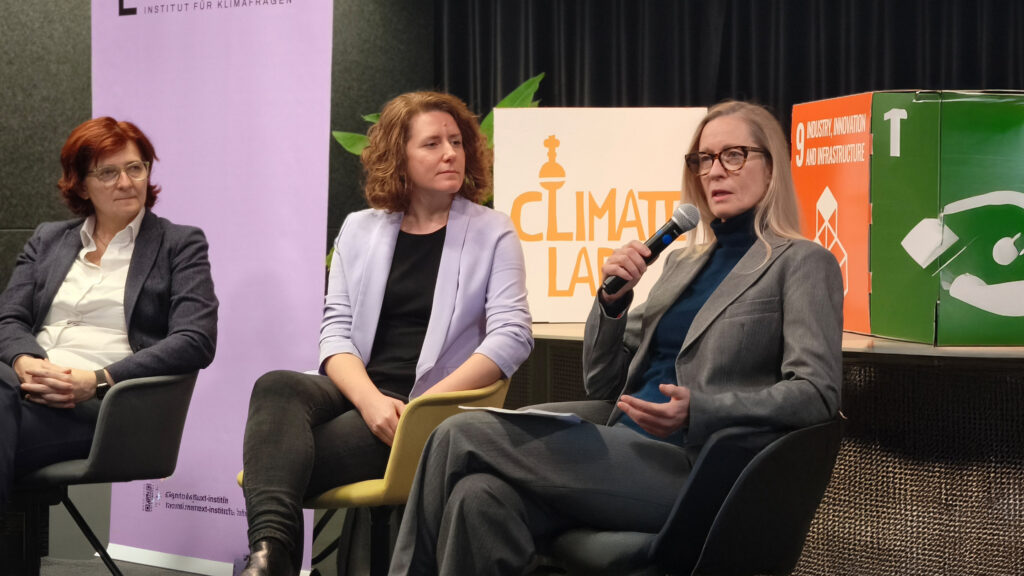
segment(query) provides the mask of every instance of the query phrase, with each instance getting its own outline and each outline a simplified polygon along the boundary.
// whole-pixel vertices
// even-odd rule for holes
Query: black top
[[[366,367],[368,375],[378,388],[395,396],[407,398],[414,384],[416,367],[428,326],[434,293],[447,227],[442,227],[438,231],[423,235],[413,235],[400,230],[383,299],[370,359]]]

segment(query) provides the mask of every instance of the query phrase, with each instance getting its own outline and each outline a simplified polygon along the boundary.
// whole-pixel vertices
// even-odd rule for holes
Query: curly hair
[[[122,150],[130,143],[134,143],[138,149],[143,161],[149,164],[151,174],[154,159],[158,159],[152,144],[146,135],[133,123],[125,121],[117,121],[110,117],[100,117],[83,122],[72,131],[62,149],[61,154],[62,175],[58,182],[58,188],[64,202],[73,214],[84,217],[91,215],[95,212],[92,202],[82,197],[85,179],[97,160],[104,156],[116,153]],[[148,210],[154,205],[161,188],[148,181],[145,206]]]
[[[410,203],[410,192],[406,169],[406,147],[410,134],[410,126],[413,118],[424,112],[441,111],[450,114],[457,124],[461,134],[466,157],[465,164],[465,178],[459,194],[476,203],[480,203],[490,190],[492,156],[476,117],[459,98],[445,93],[423,91],[402,94],[389,101],[381,112],[379,122],[368,130],[369,143],[361,155],[365,178],[364,194],[370,207],[391,212],[406,211]]]

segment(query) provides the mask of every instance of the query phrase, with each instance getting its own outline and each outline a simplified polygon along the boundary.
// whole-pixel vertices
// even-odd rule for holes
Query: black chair
[[[15,506],[21,510],[24,516],[22,554],[12,562],[5,573],[38,576],[41,556],[40,525],[48,513],[49,506],[61,501],[113,576],[121,573],[68,496],[68,485],[117,482],[168,477],[172,474],[176,466],[180,443],[197,373],[184,375],[149,377],[123,381],[113,386],[102,401],[94,437],[88,458],[55,463],[20,478],[15,487]]]
[[[828,485],[840,446],[841,421],[834,421],[789,432],[777,432],[741,427],[724,429],[712,435],[703,448],[664,528],[657,534],[573,529],[555,538],[547,552],[567,574],[595,575],[608,574],[636,576],[674,574],[711,576],[768,574],[789,575],[798,561],[813,517]]]

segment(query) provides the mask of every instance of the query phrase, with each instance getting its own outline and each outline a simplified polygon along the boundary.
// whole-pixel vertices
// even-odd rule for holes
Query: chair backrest
[[[121,381],[111,388],[101,405],[89,455],[85,459],[57,462],[30,473],[19,479],[17,486],[21,489],[36,490],[71,484],[118,482],[166,477],[172,474],[176,466],[180,443],[193,390],[196,382],[197,371],[190,374],[150,377]]]
[[[194,372],[188,374],[150,377],[127,380],[113,386],[103,400],[85,472],[78,483],[104,482],[117,482],[170,476],[175,469],[181,440],[191,399],[198,373]]]
[[[766,447],[753,458],[734,483],[714,521],[693,574],[790,574],[797,564],[811,523],[830,480],[841,442],[841,420],[837,420],[789,432]]]
[[[714,432],[705,443],[696,459],[685,484],[665,525],[651,544],[648,556],[667,571],[673,574],[690,574],[699,559],[709,532],[721,507],[734,483],[751,460],[766,446],[781,436],[782,432],[743,426],[736,426]]]
[[[459,406],[478,406],[501,407],[504,403],[509,384],[509,379],[502,379],[486,387],[474,390],[440,393],[421,396],[408,403],[399,422],[384,478],[385,499],[397,503],[405,503],[411,489],[418,463],[428,437],[438,425],[448,417],[459,412]]]

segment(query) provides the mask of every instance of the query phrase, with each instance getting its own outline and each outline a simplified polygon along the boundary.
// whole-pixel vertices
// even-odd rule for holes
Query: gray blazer
[[[833,418],[840,408],[843,283],[835,256],[811,241],[786,239],[768,234],[771,255],[758,239],[699,310],[686,336],[675,363],[677,383],[691,390],[690,419],[685,444],[701,445],[711,433],[728,426],[745,425],[789,428],[806,426]],[[618,318],[609,317],[596,300],[586,324],[583,352],[585,385],[589,398],[611,400],[642,387],[641,377],[648,365],[651,339],[660,319],[702,268],[711,253],[711,244],[673,251],[667,258],[661,277],[655,283],[646,302]],[[619,409],[613,410],[609,424],[620,417]]]
[[[133,354],[106,367],[115,381],[147,376],[187,373],[208,366],[214,357],[216,341],[218,301],[215,295],[208,257],[208,246],[203,232],[198,228],[174,224],[147,211],[142,220],[129,267],[124,296],[124,308],[129,341]],[[0,361],[10,365],[18,355],[27,354],[45,359],[46,355],[35,338],[62,283],[82,246],[80,235],[83,218],[67,221],[42,223],[35,231],[18,258],[7,288],[0,297]]]

